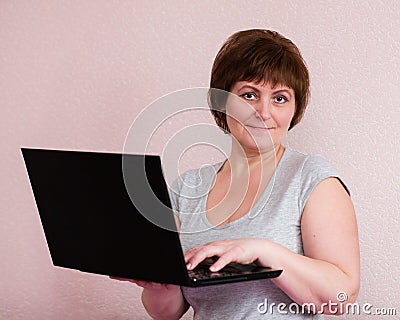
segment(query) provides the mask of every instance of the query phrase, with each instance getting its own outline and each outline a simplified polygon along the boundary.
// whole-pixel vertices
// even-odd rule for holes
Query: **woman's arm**
[[[143,288],[142,295],[142,302],[148,314],[154,319],[180,319],[183,315],[188,310],[189,306],[184,298],[179,286],[170,284],[163,284],[139,280],[116,277],[110,277],[115,280],[126,281],[134,283]]]
[[[352,302],[356,299],[359,288],[359,257],[358,232],[354,209],[350,198],[337,178],[328,178],[321,182],[312,193],[305,206],[302,218],[302,235],[304,252],[305,256],[293,252],[280,245],[264,239],[242,239],[212,242],[203,246],[190,249],[185,254],[186,261],[190,270],[205,258],[215,255],[221,257],[212,265],[212,270],[217,271],[230,262],[249,263],[254,261],[262,265],[283,269],[281,276],[272,280],[279,287],[298,304],[313,303],[318,310],[330,301],[334,303],[339,302],[337,298],[338,293],[343,292],[348,296],[347,302]],[[329,309],[325,306],[324,313],[330,313]]]
[[[189,306],[184,298],[179,286],[166,284],[139,282],[137,284],[143,287],[142,298],[142,302],[146,310],[151,317],[156,320],[159,319],[180,319],[183,315],[188,310]]]
[[[273,281],[294,300],[299,303],[313,302],[318,306],[330,301],[338,302],[337,295],[342,292],[348,296],[346,302],[354,302],[358,294],[360,274],[360,260],[357,224],[353,205],[349,196],[337,178],[328,178],[319,184],[313,192],[307,202],[303,212],[301,227],[304,253],[304,257],[291,254],[282,254],[280,258],[286,271],[281,277]],[[292,265],[298,261],[298,265]]]

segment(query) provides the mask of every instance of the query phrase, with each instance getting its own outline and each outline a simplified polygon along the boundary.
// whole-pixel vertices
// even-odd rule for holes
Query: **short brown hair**
[[[220,99],[213,97],[213,93],[212,88],[218,89],[230,92],[234,84],[239,81],[251,81],[269,83],[273,86],[278,84],[287,86],[294,90],[296,107],[294,116],[290,124],[289,130],[295,126],[301,120],[307,105],[310,94],[310,83],[308,70],[299,50],[292,41],[284,37],[275,31],[258,29],[251,29],[237,32],[230,36],[223,45],[219,51],[214,61],[212,68],[211,75],[209,100],[212,113],[218,126],[229,133],[224,106],[225,100],[222,106]]]

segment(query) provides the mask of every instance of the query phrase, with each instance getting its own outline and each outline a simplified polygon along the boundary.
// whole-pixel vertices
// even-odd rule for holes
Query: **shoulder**
[[[214,179],[216,173],[219,169],[223,163],[218,163],[213,165],[207,165],[200,168],[188,170],[178,176],[170,186],[169,185],[170,197],[175,207],[178,208],[180,203],[184,202],[186,203],[190,202],[190,203],[194,202],[203,196],[207,194],[210,187]]]
[[[313,177],[318,178],[318,177],[322,178],[325,176],[333,176],[335,177],[339,175],[333,163],[324,156],[320,154],[306,154],[296,150],[289,148],[287,148],[286,160],[289,166],[296,169],[296,170],[301,176],[301,181],[307,180]]]
[[[290,148],[286,148],[287,157],[290,162],[295,163],[301,166],[302,171],[315,170],[320,168],[323,169],[330,169],[334,170],[334,166],[332,165],[331,161],[324,156],[320,154],[307,154]]]
[[[329,178],[336,178],[348,193],[349,192],[339,173],[331,161],[321,154],[307,154],[288,148],[287,160],[291,165],[296,167],[296,171],[299,183],[299,205],[301,212],[303,209],[308,199],[318,185],[323,181]]]
[[[222,161],[221,163],[212,164],[203,166],[199,168],[193,169],[188,170],[178,176],[172,185],[179,185],[180,189],[185,188],[196,188],[214,178],[219,169],[222,165]]]

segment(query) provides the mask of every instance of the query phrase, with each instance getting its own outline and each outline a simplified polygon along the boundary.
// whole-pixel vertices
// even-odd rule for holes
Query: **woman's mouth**
[[[253,130],[271,130],[275,129],[275,127],[257,126],[249,125],[247,125],[245,126]]]

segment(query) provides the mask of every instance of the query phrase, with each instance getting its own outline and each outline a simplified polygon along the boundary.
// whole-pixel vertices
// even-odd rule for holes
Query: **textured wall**
[[[113,0],[57,1],[48,0],[20,1],[2,0],[0,4],[0,127],[1,133],[0,182],[0,319],[147,319],[138,297],[141,291],[133,285],[112,281],[107,278],[52,267],[38,215],[19,150],[20,146],[110,151],[121,151],[127,131],[136,115],[153,100],[174,90],[195,86],[207,86],[212,61],[219,47],[229,34],[241,29],[255,27],[275,29],[292,39],[300,47],[309,66],[312,78],[312,100],[303,122],[289,134],[288,144],[303,151],[322,153],[335,163],[351,190],[359,221],[362,265],[360,303],[368,302],[377,307],[395,307],[400,315],[399,264],[399,209],[400,205],[399,174],[400,67],[400,4],[396,1],[280,1],[120,1]],[[392,319],[397,318],[372,316],[367,318]]]

